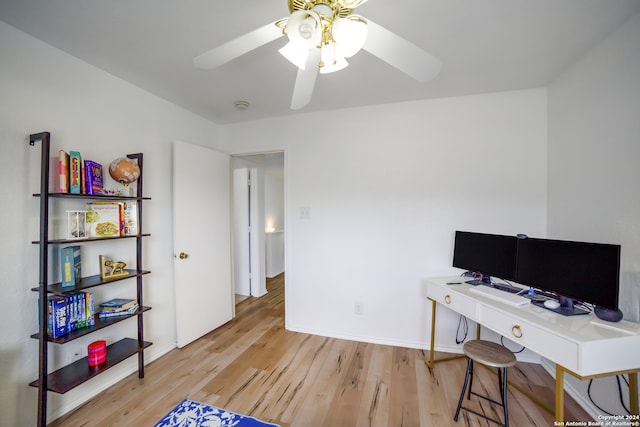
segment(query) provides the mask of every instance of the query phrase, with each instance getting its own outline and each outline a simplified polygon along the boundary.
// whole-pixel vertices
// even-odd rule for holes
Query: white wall
[[[285,271],[284,244],[285,204],[284,189],[285,191],[284,178],[284,167],[279,168],[273,168],[265,170],[265,222],[267,233],[265,236],[266,246],[266,277],[272,278],[284,272]]]
[[[10,426],[31,426],[35,424],[38,391],[27,384],[37,378],[38,353],[36,340],[29,338],[37,329],[36,293],[28,291],[38,284],[37,247],[30,242],[38,239],[38,200],[30,195],[37,191],[39,146],[28,147],[28,134],[50,130],[53,149],[78,149],[86,157],[106,163],[127,153],[143,152],[145,193],[153,199],[144,205],[144,230],[152,234],[145,244],[144,266],[153,273],[144,277],[145,303],[153,308],[145,316],[145,338],[154,344],[145,352],[147,362],[161,355],[175,346],[171,197],[171,143],[178,139],[202,145],[213,145],[219,130],[217,126],[36,40],[0,22],[0,166],[1,234],[0,258],[5,260],[1,282],[3,298],[0,323],[5,326],[0,337],[0,424]],[[64,395],[49,394],[51,415],[56,417],[138,368],[135,358],[131,359]],[[65,363],[71,352],[98,338],[111,342],[122,336],[136,337],[134,320],[126,321],[63,346],[52,346],[51,364]],[[135,282],[125,281],[95,291],[126,296],[135,296]],[[83,265],[84,274],[97,274],[98,264],[87,252]],[[135,260],[121,245],[116,254]],[[98,249],[84,245],[88,251]],[[112,251],[115,246],[104,247]]]
[[[523,232],[534,236],[546,232],[546,90],[535,89],[514,92],[415,102],[313,114],[302,114],[293,118],[267,120],[224,127],[222,139],[228,150],[249,153],[285,149],[286,193],[286,324],[289,329],[330,336],[416,347],[427,346],[430,317],[424,290],[426,277],[452,273],[451,259],[454,230],[459,229],[512,234]],[[456,318],[439,323],[444,330],[438,336],[438,348],[454,348]],[[310,219],[300,218],[300,208],[310,208]],[[362,304],[362,315],[354,314],[355,303]]]
[[[273,278],[285,272],[285,235],[284,231],[277,231],[265,233],[266,259],[266,278]]]
[[[277,169],[265,169],[265,222],[266,228],[272,228],[278,231],[284,230],[285,218],[284,210],[285,202],[284,191],[285,187],[284,180],[284,172],[283,168]]]
[[[549,237],[566,239],[622,244],[620,306],[628,320],[640,321],[640,201],[638,186],[640,180],[640,15],[636,15],[554,82],[549,88],[549,168],[548,231]],[[597,379],[593,386],[594,400],[604,409],[615,414],[624,413],[618,399],[617,385],[614,378]],[[569,380],[578,391],[586,403],[588,384]]]

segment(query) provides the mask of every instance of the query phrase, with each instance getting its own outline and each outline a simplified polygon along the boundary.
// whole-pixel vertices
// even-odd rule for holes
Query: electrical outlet
[[[81,358],[84,357],[83,351],[84,353],[83,346],[76,347],[70,354],[69,358],[69,362],[74,362],[81,359]]]
[[[354,314],[361,315],[363,314],[363,307],[362,303],[358,302],[354,303]]]

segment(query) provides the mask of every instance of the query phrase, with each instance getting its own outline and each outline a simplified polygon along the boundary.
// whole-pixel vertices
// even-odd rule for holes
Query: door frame
[[[256,214],[258,218],[257,226],[253,228],[259,232],[252,234],[252,247],[256,247],[260,249],[259,254],[252,258],[259,267],[260,273],[256,288],[258,293],[253,295],[253,284],[257,282],[252,280],[252,296],[259,297],[267,294],[266,285],[266,274],[265,257],[266,253],[265,230],[264,191],[263,189],[261,197],[258,191],[253,191],[253,202],[260,206],[260,210]],[[236,159],[240,159],[247,157],[274,154],[283,154],[283,160],[284,187],[283,192],[284,202],[283,210],[285,231],[288,228],[288,205],[287,162],[287,157],[286,148],[261,151],[241,152],[232,152],[230,155],[232,159],[231,169],[236,169]],[[285,234],[285,272],[288,258],[287,251],[287,243],[288,237],[286,231]],[[287,289],[285,286],[285,321],[286,319],[286,295]],[[232,211],[232,220],[235,220],[235,216]],[[235,256],[235,251],[232,251],[232,258]],[[252,267],[252,271],[256,271],[256,267]],[[263,179],[259,184],[264,185]],[[232,259],[232,263],[236,262]],[[232,240],[232,245],[235,244]]]

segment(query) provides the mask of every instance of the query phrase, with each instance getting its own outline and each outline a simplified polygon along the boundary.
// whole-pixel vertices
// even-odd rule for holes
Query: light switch
[[[311,214],[310,207],[300,207],[299,210],[300,219],[309,219],[311,218]]]

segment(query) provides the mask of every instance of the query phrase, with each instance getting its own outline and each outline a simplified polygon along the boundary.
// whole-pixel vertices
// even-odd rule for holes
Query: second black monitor
[[[519,242],[516,281],[525,285],[554,292],[559,296],[570,298],[615,310],[618,308],[621,245],[529,238]]]

